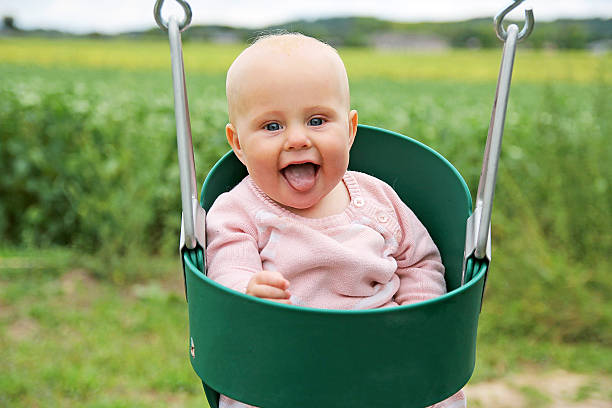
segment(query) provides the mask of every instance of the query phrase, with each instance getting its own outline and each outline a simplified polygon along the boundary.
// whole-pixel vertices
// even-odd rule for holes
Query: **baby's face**
[[[345,71],[339,58],[332,49],[320,49],[324,45],[309,44],[298,49],[255,50],[228,75],[234,83],[228,89],[231,122],[227,127],[227,137],[239,159],[244,163],[256,184],[271,198],[283,206],[298,209],[310,209],[340,183],[348,165],[350,148],[356,131],[358,113],[349,110],[348,84]]]

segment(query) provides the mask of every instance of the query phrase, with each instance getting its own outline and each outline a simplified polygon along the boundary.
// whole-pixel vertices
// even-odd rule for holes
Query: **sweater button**
[[[378,221],[382,223],[386,223],[389,219],[389,218],[386,214],[382,213],[379,213],[377,216]]]
[[[364,204],[364,202],[363,198],[359,197],[358,197],[354,199],[353,202],[356,207],[362,207]]]

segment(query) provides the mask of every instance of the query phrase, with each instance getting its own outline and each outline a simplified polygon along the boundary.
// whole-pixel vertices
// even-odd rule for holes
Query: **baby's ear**
[[[229,123],[225,126],[226,136],[228,142],[235,154],[242,163],[246,165],[244,161],[244,154],[239,141],[238,134],[233,124]]]
[[[349,130],[350,146],[352,146],[357,131],[358,123],[358,114],[356,110],[351,110],[349,113]]]

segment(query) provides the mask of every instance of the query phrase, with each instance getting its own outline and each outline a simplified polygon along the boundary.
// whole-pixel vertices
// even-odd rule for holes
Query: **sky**
[[[192,24],[218,24],[242,27],[257,28],[298,19],[312,19],[342,16],[369,16],[396,21],[412,22],[423,21],[452,21],[480,17],[492,17],[513,0],[301,0],[272,1],[268,0],[188,0],[193,12]],[[153,15],[154,0],[0,0],[0,16],[13,16],[17,27],[24,29],[43,28],[79,33],[97,32],[110,34],[147,29],[155,26]],[[511,18],[522,19],[525,7],[533,8],[536,21],[549,21],[559,18],[586,18],[591,17],[612,18],[612,0],[527,0],[510,14]],[[182,17],[182,11],[175,0],[164,0],[163,17],[174,14]]]

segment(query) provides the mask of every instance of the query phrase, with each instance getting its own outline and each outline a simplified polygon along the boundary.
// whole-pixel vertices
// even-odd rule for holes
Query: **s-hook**
[[[504,28],[502,24],[504,17],[510,12],[522,3],[525,0],[514,0],[514,2],[503,10],[498,13],[494,18],[495,29],[497,37],[502,41],[506,41],[508,34]],[[534,25],[534,19],[533,12],[531,8],[527,8],[525,11],[525,24],[522,30],[519,32],[517,40],[519,42],[528,37],[531,33],[533,29]]]
[[[185,30],[190,23],[192,18],[192,13],[191,9],[189,5],[186,1],[182,0],[176,0],[182,7],[185,14],[184,21],[179,24],[179,31],[181,32]],[[159,27],[164,31],[168,31],[168,26],[167,22],[164,22],[161,15],[161,11],[164,1],[165,0],[157,0],[154,7],[154,14],[155,20]]]

